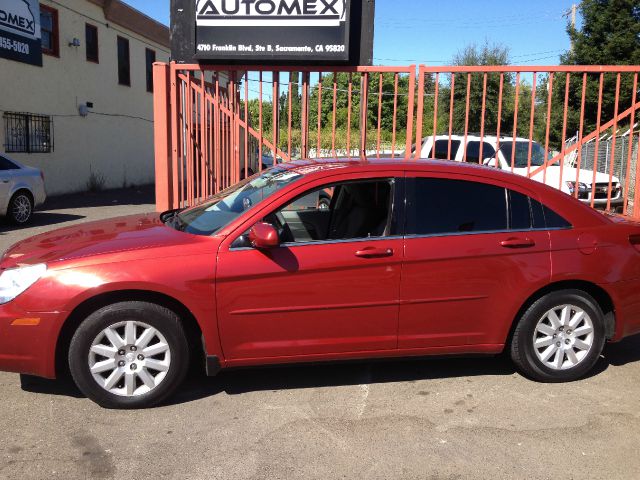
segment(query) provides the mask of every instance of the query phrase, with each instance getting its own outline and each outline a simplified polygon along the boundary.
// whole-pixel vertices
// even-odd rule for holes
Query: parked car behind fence
[[[44,203],[46,196],[43,172],[36,168],[25,166],[16,161],[0,155],[0,214],[16,225],[23,225],[31,219],[34,208]]]

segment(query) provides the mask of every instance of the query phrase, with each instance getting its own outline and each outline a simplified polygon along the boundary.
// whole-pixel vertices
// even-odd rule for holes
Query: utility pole
[[[574,3],[573,5],[572,3],[571,9],[566,11],[563,15],[563,17],[570,19],[570,22],[572,30],[575,30],[576,26],[577,10],[578,5]],[[571,51],[575,50],[574,49],[573,40],[571,40]]]

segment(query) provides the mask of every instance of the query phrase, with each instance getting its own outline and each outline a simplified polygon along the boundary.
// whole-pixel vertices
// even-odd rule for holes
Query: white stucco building
[[[133,185],[149,184],[154,182],[152,63],[158,61],[167,62],[170,56],[169,29],[117,0],[0,0],[0,151],[22,163],[43,169],[48,195],[87,190],[92,183],[104,188],[116,188]],[[42,59],[29,47],[29,36],[42,45]]]

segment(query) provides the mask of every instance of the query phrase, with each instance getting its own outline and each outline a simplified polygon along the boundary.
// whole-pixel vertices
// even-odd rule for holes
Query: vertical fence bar
[[[156,210],[161,212],[173,208],[173,199],[172,182],[174,175],[171,158],[172,158],[172,114],[170,97],[173,91],[169,65],[160,63],[154,63],[153,68],[154,94],[154,138],[155,188]]]
[[[249,177],[248,169],[249,159],[249,132],[250,124],[248,104],[249,100],[248,95],[248,72],[249,71],[245,72],[244,91],[244,116],[245,124],[244,147],[244,178]]]
[[[220,95],[219,86],[219,75],[216,71],[214,78],[214,142],[216,146],[214,156],[215,193],[219,193],[221,186],[221,142],[222,138],[221,131],[222,126],[221,121]]]
[[[353,81],[351,72],[349,73],[348,94],[348,100],[347,123],[347,132],[346,141],[347,157],[351,158],[351,147],[350,143],[351,137],[350,139],[351,133],[351,124],[352,102],[352,81]]]
[[[193,178],[193,157],[194,153],[193,134],[193,109],[194,103],[193,99],[192,76],[192,71],[187,71],[186,94],[186,100],[185,104],[186,112],[186,117],[187,149],[186,156],[187,166],[186,171],[187,203],[190,207],[194,205]]]
[[[368,126],[368,97],[369,75],[366,71],[361,77],[360,112],[360,158],[366,158]]]
[[[449,116],[448,141],[447,159],[455,160],[451,158],[452,142],[453,114],[454,116],[454,103],[455,81],[455,73],[451,73],[450,88]]]
[[[206,104],[205,91],[206,93],[205,70],[200,70],[201,79],[200,88],[200,136],[200,183],[199,187],[200,191],[200,200],[202,201],[206,195],[206,185],[207,181],[206,172],[206,155],[207,151],[206,142],[206,129],[207,125]]]
[[[581,102],[580,116],[578,137],[577,142],[577,166],[576,179],[574,187],[574,195],[576,199],[579,197],[579,177],[581,168],[582,160],[582,141],[584,130],[584,120],[586,96],[587,84],[587,73],[583,73],[582,85]]]
[[[634,193],[634,206],[633,217],[636,219],[640,219],[640,202],[638,198],[638,193],[640,190],[640,176],[639,172],[640,168],[640,131],[638,134],[638,145],[636,149],[636,173]]]
[[[603,95],[604,73],[600,73],[599,80],[599,86],[598,103],[597,114],[595,144],[593,171],[593,175],[591,189],[591,207],[595,207],[595,195],[597,171],[598,157],[599,153],[600,133],[601,126],[602,104]]]
[[[421,68],[419,67],[417,109],[416,127],[415,144],[415,149],[416,147],[414,158],[422,158],[422,139],[424,115],[425,80],[425,74]]]
[[[515,168],[516,136],[517,138],[517,126],[518,114],[519,102],[520,80],[520,72],[516,72],[516,77],[515,96],[514,103],[514,118],[512,140],[511,165],[511,171],[513,172]]]
[[[292,75],[290,71],[289,75],[288,96],[288,140],[287,144],[288,152],[288,160],[291,161],[292,151]]]
[[[625,179],[625,184],[622,191],[623,197],[623,214],[628,215],[628,203],[630,194],[631,172],[631,168],[635,120],[635,109],[632,109],[630,120],[629,141],[627,156],[627,165]],[[632,95],[632,106],[636,104],[637,97],[638,75],[636,72],[634,75]],[[639,172],[638,165],[636,165],[635,173],[637,178]],[[635,197],[634,202],[638,199],[638,193],[637,189],[634,193]]]
[[[332,119],[332,155],[334,158],[337,156],[336,151],[336,122],[337,100],[337,74],[338,73],[334,72],[333,77],[333,86]]]
[[[378,112],[377,117],[378,115],[377,128],[377,143],[376,154],[377,158],[380,158],[381,140],[381,128],[382,106],[383,79],[383,75],[384,74],[380,73],[378,79],[379,83],[378,94]]]
[[[482,164],[484,158],[483,154],[484,146],[485,118],[486,106],[487,84],[487,75],[486,71],[483,75],[483,89],[481,107],[481,124],[480,135],[479,158],[479,163]]]
[[[439,88],[439,73],[436,73],[435,78],[434,101],[433,127],[433,137],[431,157],[433,159],[435,159],[436,147],[437,125],[438,106]]]
[[[566,146],[566,132],[567,126],[568,106],[569,102],[570,82],[570,73],[567,72],[565,82],[565,93],[563,113],[563,124],[562,131],[561,150],[560,171],[560,175],[558,189],[562,190],[565,158]]]
[[[500,145],[501,137],[502,105],[503,96],[504,80],[504,72],[500,72],[499,82],[498,105],[497,119],[496,134],[496,146],[495,167],[500,169]]]
[[[398,90],[399,74],[395,72],[394,77],[394,102],[393,109],[392,132],[392,149],[391,154],[392,158],[395,158],[396,142],[397,119],[398,103]]]
[[[536,98],[537,76],[537,72],[533,72],[532,79],[531,101],[530,110],[530,118],[529,141],[528,149],[527,166],[527,176],[530,176],[531,170],[531,164],[533,141],[534,126],[535,116],[535,102]]]
[[[618,123],[619,100],[620,92],[620,87],[621,75],[619,72],[616,77],[616,81],[614,107],[614,120],[612,134],[611,154],[610,158],[607,203],[607,211],[611,210],[611,202],[613,177],[615,158],[616,139]]]
[[[302,136],[301,134],[302,142],[302,153],[301,151],[302,158],[308,158],[309,154],[309,82],[310,75],[309,72],[304,72],[303,75],[302,102]]]
[[[320,158],[321,146],[322,148],[321,139],[322,115],[322,92],[323,84],[322,86],[323,79],[322,72],[319,72],[318,87],[318,98],[317,121],[317,141],[316,158]]]
[[[545,137],[544,156],[544,162],[546,163],[548,159],[551,118],[552,113],[553,91],[554,73],[550,71],[548,78],[548,87],[546,119]],[[546,167],[543,171],[543,183],[546,183],[546,177],[547,171]]]
[[[237,71],[233,71],[231,74],[231,81],[228,87],[228,91],[231,98],[232,130],[231,134],[232,142],[231,141],[232,172],[231,176],[234,184],[240,181],[240,160],[239,137],[239,125],[240,107],[238,102],[237,87]]]
[[[263,164],[262,160],[263,152],[263,96],[263,73],[261,70],[259,73],[259,96],[258,100],[259,106],[259,134],[258,157],[258,170],[261,172],[263,169]]]
[[[409,159],[411,154],[411,146],[413,134],[413,129],[414,125],[413,122],[415,102],[416,71],[416,65],[411,65],[409,75],[408,99],[407,114],[407,130],[405,152],[405,159]],[[421,150],[417,144],[416,146],[416,155],[420,155],[419,150]]]
[[[272,117],[273,139],[273,166],[277,165],[277,151],[279,143],[280,134],[279,121],[279,100],[280,78],[279,72],[273,72],[272,107]]]
[[[470,103],[471,79],[472,77],[471,73],[467,73],[467,86],[466,95],[465,114],[464,141],[462,146],[464,149],[463,160],[466,164],[467,160],[467,153],[468,149],[467,147],[468,129],[469,125]]]

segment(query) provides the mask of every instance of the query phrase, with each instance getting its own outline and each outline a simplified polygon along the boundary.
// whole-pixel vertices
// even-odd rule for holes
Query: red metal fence
[[[640,130],[636,123],[639,66],[568,66],[415,67],[306,68],[210,67],[170,63],[154,65],[156,174],[157,206],[159,210],[191,205],[266,167],[296,158],[343,157],[445,158],[476,162],[526,175],[560,189],[595,207],[617,210],[640,218],[640,199],[635,201],[640,185],[638,171]]]

